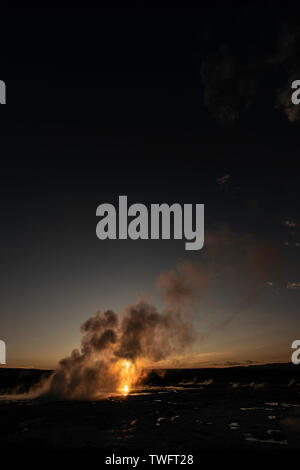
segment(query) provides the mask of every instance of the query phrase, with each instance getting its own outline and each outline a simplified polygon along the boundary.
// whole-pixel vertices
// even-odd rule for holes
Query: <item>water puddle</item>
[[[228,425],[230,430],[236,430],[240,429],[240,424],[237,422],[232,422]]]
[[[176,419],[177,419],[181,416],[180,415],[177,415],[172,417],[171,416],[170,420],[173,421]]]

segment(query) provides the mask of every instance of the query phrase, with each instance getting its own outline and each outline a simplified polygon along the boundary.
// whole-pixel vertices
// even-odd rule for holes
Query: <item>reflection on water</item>
[[[250,411],[259,410],[263,410],[266,408],[262,407],[241,407],[240,410],[243,411]]]
[[[229,429],[232,430],[238,430],[240,428],[240,424],[237,422],[231,422],[229,425]]]
[[[255,443],[270,444],[283,445],[287,445],[288,443],[288,442],[285,438],[284,440],[266,439],[261,439],[253,437],[251,434],[248,433],[244,435],[244,439],[247,441]]]

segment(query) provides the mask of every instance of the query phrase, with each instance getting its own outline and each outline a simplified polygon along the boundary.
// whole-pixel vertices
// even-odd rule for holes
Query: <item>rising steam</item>
[[[131,388],[139,384],[145,373],[145,368],[166,358],[176,352],[181,352],[192,339],[190,315],[185,309],[185,305],[191,305],[192,293],[186,285],[186,279],[178,274],[171,273],[159,280],[160,288],[164,295],[167,308],[160,312],[150,303],[142,301],[129,306],[119,315],[112,311],[98,312],[81,326],[81,331],[83,335],[80,350],[74,349],[70,356],[60,361],[57,369],[51,378],[44,394],[61,399],[94,399],[113,392],[122,392],[126,395]]]

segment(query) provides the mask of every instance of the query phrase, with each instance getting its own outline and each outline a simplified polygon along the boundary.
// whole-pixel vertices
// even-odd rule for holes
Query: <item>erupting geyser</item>
[[[126,308],[120,316],[111,311],[99,312],[84,323],[81,328],[83,334],[81,350],[74,350],[70,356],[60,361],[59,366],[51,378],[46,394],[55,398],[80,399],[96,399],[111,393],[118,393],[126,395],[141,382],[145,369],[154,363],[165,358],[174,352],[182,349],[191,338],[189,325],[182,317],[180,309],[175,311],[167,309],[160,313],[150,304],[142,301]]]
[[[141,384],[146,372],[156,363],[174,354],[182,351],[192,341],[191,315],[194,303],[193,286],[199,286],[199,274],[197,270],[185,263],[178,272],[174,270],[160,275],[157,285],[163,295],[165,307],[160,313],[151,303],[143,301],[127,306],[121,314],[117,314],[111,310],[103,312],[98,312],[81,326],[82,338],[80,350],[76,349],[72,351],[71,355],[60,361],[58,367],[43,390],[43,394],[58,399],[95,399],[115,393],[126,396],[134,388]]]

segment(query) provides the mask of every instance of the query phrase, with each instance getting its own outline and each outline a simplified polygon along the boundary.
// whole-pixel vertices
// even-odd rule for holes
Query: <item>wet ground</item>
[[[57,402],[44,399],[26,400],[8,400],[3,397],[0,401],[0,445],[1,449],[22,450],[45,449],[49,450],[86,449],[98,449],[104,455],[114,452],[119,454],[130,455],[152,452],[185,453],[200,455],[202,451],[213,450],[300,450],[300,385],[267,385],[219,383],[204,384],[196,383],[177,386],[150,386],[125,396],[116,396],[103,400],[88,402]]]

